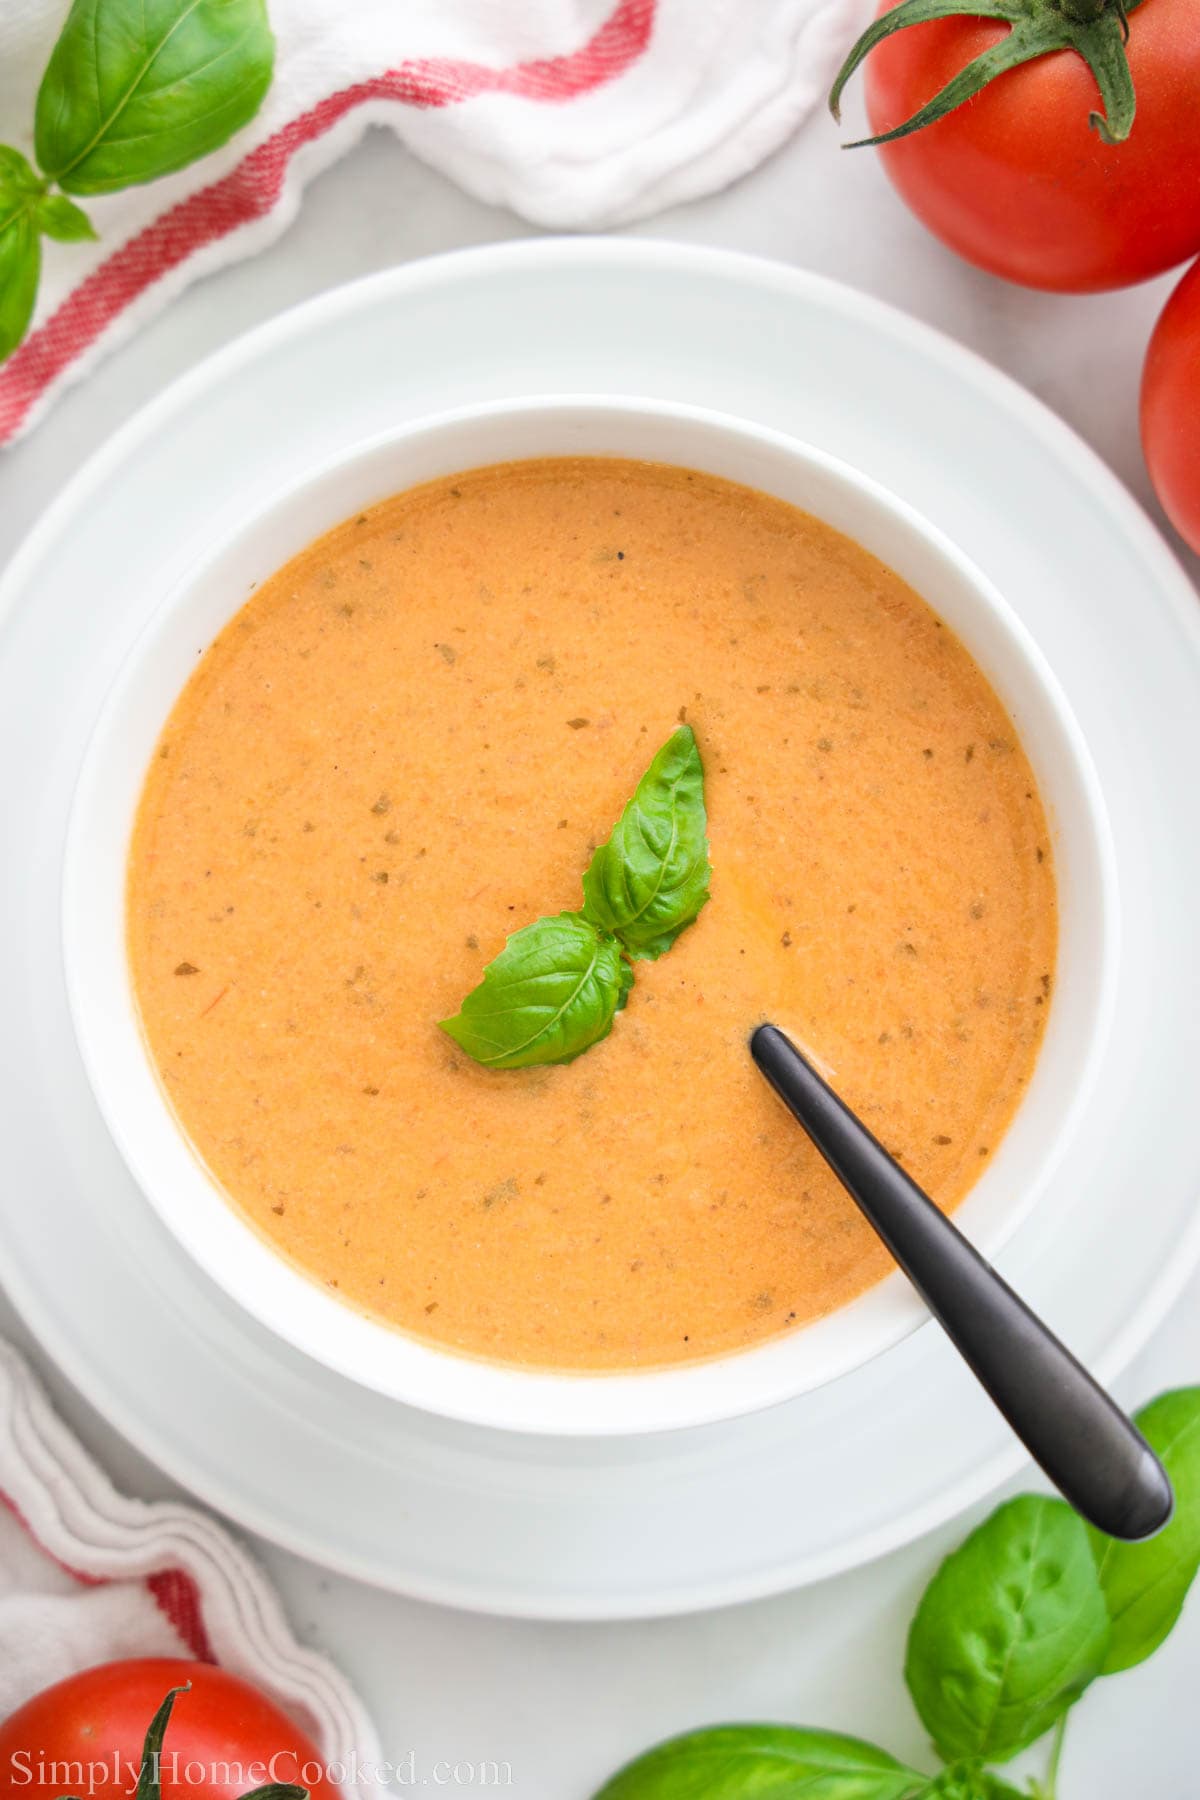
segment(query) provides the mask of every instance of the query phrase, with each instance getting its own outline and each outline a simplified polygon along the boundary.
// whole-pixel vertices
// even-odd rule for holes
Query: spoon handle
[[[1101,1531],[1116,1538],[1138,1540],[1156,1533],[1170,1519],[1174,1496],[1164,1468],[1125,1414],[878,1142],[779,1029],[768,1023],[755,1030],[749,1047],[756,1064],[852,1196],[1036,1462],[1075,1509]]]

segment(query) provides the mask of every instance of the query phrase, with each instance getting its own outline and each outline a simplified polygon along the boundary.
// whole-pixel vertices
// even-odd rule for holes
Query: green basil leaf
[[[1193,1386],[1165,1393],[1134,1416],[1139,1428],[1163,1461],[1174,1486],[1176,1503],[1173,1519],[1157,1536],[1143,1543],[1120,1543],[1093,1530],[1090,1535],[1101,1585],[1112,1624],[1111,1639],[1101,1673],[1111,1674],[1136,1665],[1152,1654],[1172,1630],[1200,1565],[1200,1387]]]
[[[6,359],[24,338],[34,311],[41,270],[41,246],[35,215],[47,185],[19,150],[0,144],[0,362]]]
[[[443,1028],[473,1059],[495,1070],[569,1061],[609,1033],[616,1012],[624,1005],[633,976],[616,940],[574,912],[541,919],[510,936],[504,950],[487,966],[481,983],[466,997],[457,1016],[441,1022]]]
[[[667,951],[681,931],[695,919],[709,897],[711,867],[708,856],[703,768],[693,731],[681,725],[655,756],[607,842],[598,848],[584,877],[584,915],[603,929],[619,935],[630,957],[653,959]]]
[[[75,0],[45,70],[35,108],[36,156],[44,172],[71,194],[105,194],[164,176],[219,148],[255,115],[271,81],[275,45],[262,0],[84,0]]]
[[[45,195],[37,203],[35,215],[37,226],[43,234],[63,243],[96,240],[97,234],[86,213],[63,195]]]
[[[40,237],[29,206],[10,206],[0,190],[0,362],[4,361],[21,342],[29,326],[36,300],[41,268]]]
[[[5,216],[18,202],[23,204],[25,196],[37,196],[44,192],[46,184],[24,155],[12,146],[0,145],[0,217]]]
[[[957,1763],[944,1769],[922,1793],[921,1800],[1029,1800],[1028,1791],[1016,1789],[991,1772],[981,1767],[977,1760]]]
[[[943,1758],[1003,1761],[1041,1736],[1074,1702],[1102,1668],[1109,1640],[1109,1620],[1084,1524],[1064,1501],[1026,1494],[1001,1506],[942,1563],[921,1600],[910,1633],[904,1674],[919,1714]]]
[[[929,1793],[929,1780],[868,1743],[840,1734],[767,1724],[743,1724],[699,1730],[669,1740],[622,1768],[599,1792],[593,1800],[801,1800],[907,1800]]]

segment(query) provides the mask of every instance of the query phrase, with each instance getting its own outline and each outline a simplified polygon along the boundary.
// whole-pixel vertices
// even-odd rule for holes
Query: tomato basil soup
[[[993,1155],[1033,1068],[1053,988],[1057,910],[1046,820],[1031,769],[1002,706],[962,645],[902,580],[848,538],[779,501],[704,475],[633,461],[579,458],[488,467],[397,496],[336,527],[258,588],[204,654],[170,716],[148,775],[133,837],[128,890],[129,952],[146,1039],[181,1127],[233,1204],[285,1257],[349,1303],[422,1338],[495,1360],[582,1369],[662,1366],[766,1340],[845,1302],[886,1273],[890,1260],[749,1060],[747,1034],[769,1016],[813,1054],[871,1128],[945,1208],[958,1203]],[[677,720],[691,724],[705,765],[712,899],[661,961],[645,961],[610,1035],[570,1064],[495,1072],[472,1061],[439,1029],[518,925],[580,904],[580,873]]]

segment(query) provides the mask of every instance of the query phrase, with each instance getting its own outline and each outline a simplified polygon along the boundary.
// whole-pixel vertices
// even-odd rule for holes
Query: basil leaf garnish
[[[693,730],[681,725],[656,755],[606,843],[598,848],[584,877],[584,915],[603,929],[618,935],[632,959],[655,959],[669,949],[681,931],[695,919],[709,897],[711,871],[708,850],[703,768]]]
[[[668,1740],[619,1771],[597,1794],[594,1800],[788,1800],[803,1795],[805,1800],[918,1800],[930,1791],[930,1780],[868,1743],[842,1734],[766,1724],[746,1724],[699,1730]]]
[[[476,1061],[498,1069],[568,1061],[608,1033],[615,1013],[625,1005],[634,976],[627,959],[655,958],[664,953],[707,901],[710,876],[701,760],[692,729],[685,726],[676,731],[655,757],[607,843],[598,849],[584,878],[584,910],[545,918],[513,935],[455,1017],[441,1024]]]
[[[1004,1761],[1041,1736],[1065,1713],[1103,1667],[1109,1640],[1109,1619],[1084,1524],[1064,1501],[1028,1494],[1002,1505],[943,1562],[922,1598],[910,1632],[904,1673],[917,1710],[942,1757]]]
[[[568,1062],[609,1033],[616,1012],[624,1005],[633,976],[615,939],[575,912],[540,919],[509,937],[505,948],[487,968],[480,984],[466,997],[457,1016],[441,1022],[443,1028],[473,1059],[493,1069],[513,1069],[529,1065]]]
[[[1165,1393],[1135,1415],[1135,1422],[1162,1460],[1175,1490],[1176,1508],[1171,1522],[1155,1537],[1142,1543],[1122,1543],[1090,1530],[1090,1538],[1113,1631],[1101,1673],[1110,1674],[1134,1666],[1149,1657],[1170,1634],[1200,1565],[1200,1387],[1193,1386]]]
[[[43,172],[72,194],[104,194],[166,175],[217,149],[254,116],[270,82],[275,51],[264,0],[142,0],[136,7],[125,0],[75,0],[44,72],[34,118],[36,155]]]

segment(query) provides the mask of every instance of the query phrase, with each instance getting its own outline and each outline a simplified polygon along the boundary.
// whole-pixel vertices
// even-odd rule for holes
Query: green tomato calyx
[[[881,41],[912,25],[956,17],[992,19],[1008,24],[1008,34],[972,60],[917,112],[892,130],[851,143],[847,148],[886,144],[910,135],[939,120],[979,94],[993,80],[1012,69],[1051,53],[1071,49],[1084,59],[1097,84],[1103,108],[1089,114],[1089,122],[1106,144],[1119,144],[1127,139],[1135,122],[1136,100],[1126,49],[1130,30],[1128,16],[1143,0],[906,0],[874,21],[853,46],[833,84],[828,103],[835,119],[840,119],[840,102],[844,87],[868,55]]]

